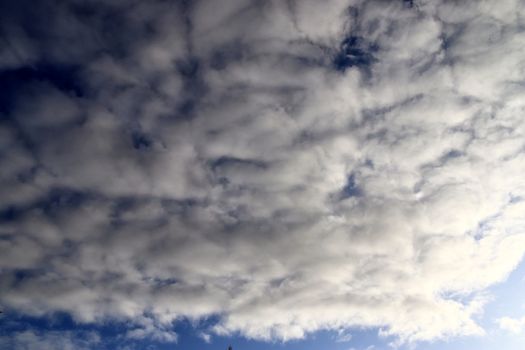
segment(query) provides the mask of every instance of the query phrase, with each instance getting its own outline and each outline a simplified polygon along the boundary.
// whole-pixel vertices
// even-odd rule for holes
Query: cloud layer
[[[525,253],[525,137],[524,111],[525,43],[524,1],[264,1],[70,1],[66,2],[30,1],[1,3],[0,89],[7,92],[0,99],[0,300],[5,309],[35,316],[67,311],[79,322],[130,321],[127,337],[177,341],[170,324],[182,317],[197,321],[214,315],[219,321],[205,332],[224,335],[237,332],[249,338],[290,340],[318,330],[374,326],[402,341],[428,340],[453,335],[483,334],[474,317],[483,310],[485,288],[506,278]],[[34,333],[22,335],[29,342]]]

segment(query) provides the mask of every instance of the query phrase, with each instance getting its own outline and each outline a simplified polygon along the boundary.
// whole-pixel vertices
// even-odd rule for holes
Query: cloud
[[[0,99],[0,251],[2,306],[19,313],[43,317],[54,312],[68,312],[79,323],[128,322],[127,337],[177,341],[172,325],[183,317],[195,322],[213,316],[218,320],[201,334],[236,335],[265,340],[303,338],[308,332],[378,326],[381,334],[409,342],[484,333],[475,320],[484,302],[484,289],[505,279],[521,260],[525,251],[525,211],[523,94],[524,38],[519,19],[525,14],[522,2],[507,0],[495,7],[489,0],[461,4],[445,1],[358,1],[220,2],[122,2],[78,1],[51,5],[43,1],[0,4],[3,47],[0,52],[0,87],[10,93]]]
[[[374,345],[371,345],[367,347],[363,350],[372,350],[376,349]],[[357,350],[357,349],[353,347],[348,350]]]
[[[208,333],[203,332],[199,332],[198,335],[198,337],[202,339],[204,342],[208,344],[211,343],[212,339],[212,335],[211,335]]]
[[[79,350],[96,348],[97,345],[100,344],[100,337],[95,333],[88,332],[84,333],[75,333],[67,331],[54,331],[45,333],[29,331],[21,331],[19,332],[15,332],[8,337],[6,336],[0,336],[0,344],[3,348],[7,348],[17,350],[32,349],[39,348],[37,349],[48,350],[61,349],[68,350],[79,349]]]
[[[497,319],[498,326],[503,330],[516,334],[518,334],[522,332],[525,328],[525,317],[519,318],[506,317],[502,317],[502,318]]]
[[[338,330],[336,340],[336,342],[340,343],[343,342],[349,342],[352,338],[352,334],[349,333],[344,331],[345,330]]]

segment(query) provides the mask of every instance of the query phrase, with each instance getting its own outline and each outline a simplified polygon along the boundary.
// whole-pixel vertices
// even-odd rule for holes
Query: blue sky
[[[414,349],[519,349],[525,337],[525,293],[525,211],[525,88],[525,3],[521,0],[481,1],[411,0],[293,0],[285,1],[223,0],[83,1],[7,0],[0,3],[0,253],[0,349],[227,349],[339,349],[343,350]]]

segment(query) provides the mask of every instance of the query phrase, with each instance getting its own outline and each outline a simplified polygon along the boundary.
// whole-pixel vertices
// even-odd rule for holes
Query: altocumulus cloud
[[[486,287],[505,279],[525,253],[525,118],[525,7],[523,1],[417,1],[239,1],[18,1],[1,1],[0,90],[0,302],[5,310],[35,317],[64,311],[80,323],[128,322],[124,337],[172,342],[178,339],[171,325],[178,319],[217,318],[205,334],[237,334],[262,340],[291,340],[315,331],[373,327],[403,343],[484,332],[475,319],[483,307]],[[84,341],[26,331],[2,340],[27,344],[40,339],[51,347],[83,347],[100,341],[94,336]]]

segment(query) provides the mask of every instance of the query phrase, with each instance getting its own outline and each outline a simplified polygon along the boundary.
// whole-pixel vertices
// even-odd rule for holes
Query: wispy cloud
[[[5,349],[32,349],[53,350],[57,349],[72,350],[77,350],[92,349],[97,347],[101,341],[100,337],[95,333],[60,331],[46,332],[46,333],[30,331],[23,331],[19,332],[14,332],[8,336],[0,336],[0,346]]]

